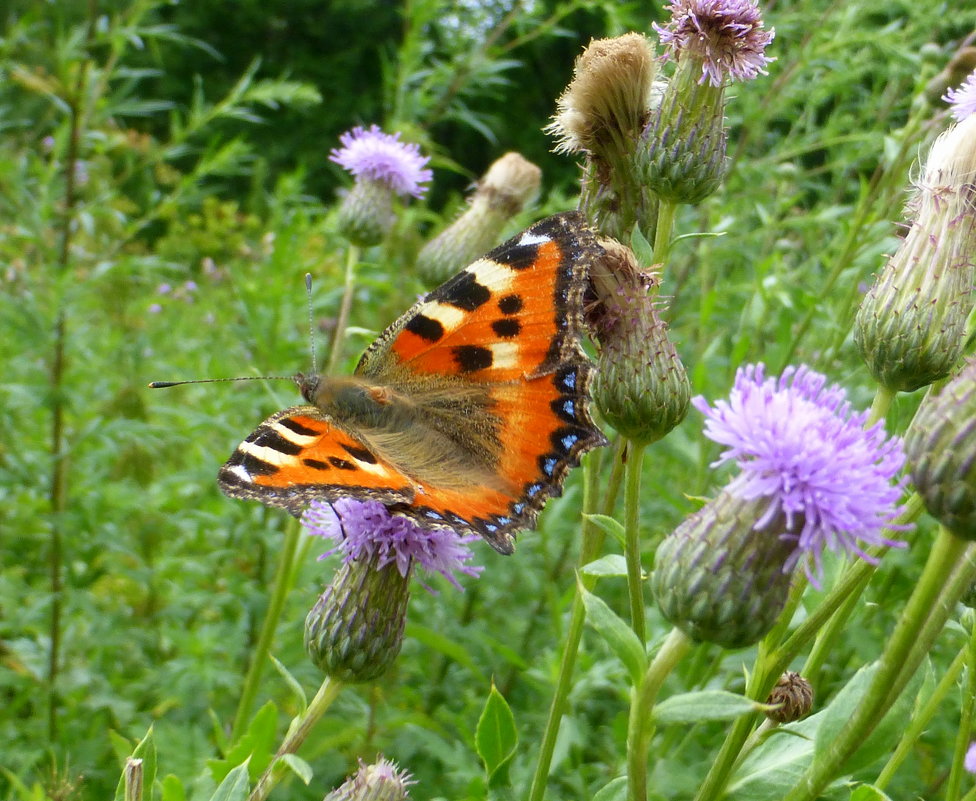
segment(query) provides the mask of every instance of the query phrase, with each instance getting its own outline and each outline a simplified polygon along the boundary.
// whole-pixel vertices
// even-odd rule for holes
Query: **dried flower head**
[[[942,99],[950,104],[950,111],[955,120],[960,122],[976,112],[976,71],[973,71],[960,86],[948,90]]]
[[[966,321],[974,305],[973,289],[976,277],[976,116],[970,116],[939,136],[929,154],[911,206],[912,216],[909,232],[863,300],[855,321],[854,340],[871,372],[880,383],[893,391],[912,391],[949,375],[959,360],[965,343]]]
[[[411,195],[419,199],[426,191],[424,184],[432,179],[432,171],[426,168],[429,158],[421,154],[418,144],[399,142],[400,133],[386,134],[375,124],[368,129],[356,127],[340,136],[341,148],[330,150],[329,159],[346,169],[358,180],[364,179],[381,183],[398,195]]]
[[[337,544],[321,558],[341,551],[345,563],[368,560],[375,557],[378,569],[393,563],[401,576],[406,577],[415,563],[429,573],[439,573],[460,590],[455,572],[477,577],[484,568],[467,564],[474,556],[466,544],[478,540],[477,535],[462,537],[452,530],[444,528],[424,529],[408,518],[393,514],[379,501],[359,501],[348,498],[342,498],[332,503],[313,501],[303,515],[302,522],[310,534],[331,539]]]
[[[417,268],[423,278],[430,284],[439,284],[482,255],[496,245],[505,224],[538,194],[541,181],[541,169],[517,153],[511,152],[496,160],[479,182],[465,212],[443,231],[427,243],[417,257]]]
[[[747,81],[766,73],[765,66],[775,59],[765,56],[765,50],[774,37],[775,30],[763,31],[763,21],[756,3],[751,0],[674,0],[667,8],[672,14],[670,21],[665,26],[653,25],[666,49],[664,56],[680,62],[684,59],[690,59],[700,65],[699,83],[710,82],[712,86],[719,87],[730,81]]]
[[[885,537],[883,532],[902,511],[898,503],[905,480],[891,483],[906,462],[900,438],[886,436],[882,420],[865,429],[867,412],[854,413],[842,387],[827,384],[826,377],[805,367],[787,368],[779,379],[765,377],[763,364],[739,368],[729,399],[711,406],[699,395],[691,403],[706,416],[705,436],[727,447],[715,465],[734,460],[740,470],[727,489],[743,499],[763,499],[766,509],[754,526],[763,531],[774,518],[782,517],[787,530],[773,533],[793,543],[795,550],[783,568],[788,571],[805,556],[805,570],[814,583],[822,572],[821,557],[824,548],[869,559],[862,546],[903,544]]]
[[[358,771],[347,779],[344,783],[326,796],[323,801],[405,801],[409,798],[408,787],[414,783],[409,772],[400,770],[394,762],[378,756],[378,761],[368,766],[360,758]]]
[[[778,708],[765,713],[767,718],[778,723],[789,723],[800,719],[809,714],[813,706],[814,690],[810,682],[798,673],[791,671],[786,671],[777,682],[767,699],[766,704],[779,704]]]

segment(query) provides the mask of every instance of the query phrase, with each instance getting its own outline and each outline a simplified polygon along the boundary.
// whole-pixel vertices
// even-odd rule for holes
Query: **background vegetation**
[[[0,20],[0,746],[0,794],[6,798],[106,798],[115,791],[122,758],[152,724],[163,772],[204,793],[214,780],[205,760],[233,760],[228,736],[274,578],[286,514],[220,496],[213,478],[219,465],[264,416],[296,399],[284,383],[195,386],[151,394],[147,380],[295,372],[309,363],[302,275],[312,272],[316,337],[327,340],[342,288],[341,244],[333,225],[335,191],[346,180],[326,158],[342,130],[376,121],[432,154],[436,180],[427,202],[410,204],[382,251],[365,253],[347,363],[424,288],[410,270],[415,251],[457,211],[464,188],[498,155],[516,149],[544,168],[544,195],[511,229],[575,204],[577,168],[540,132],[588,39],[649,28],[666,13],[656,2],[530,0],[456,4],[433,1],[166,3],[150,0],[41,3],[12,0]],[[699,208],[685,208],[678,229],[724,234],[679,241],[664,281],[673,333],[697,393],[720,397],[741,362],[808,363],[845,385],[862,408],[874,390],[848,336],[860,293],[895,242],[911,164],[944,123],[924,99],[924,88],[976,26],[976,10],[934,0],[797,0],[764,4],[766,22],[777,29],[770,75],[737,90],[728,110],[733,168],[722,190]],[[286,792],[293,798],[319,798],[356,764],[382,751],[416,775],[416,798],[481,798],[486,780],[472,738],[492,680],[513,709],[521,743],[509,769],[516,788],[531,776],[574,584],[578,489],[573,481],[511,559],[478,545],[485,573],[462,594],[435,580],[438,595],[415,591],[403,653],[394,671],[374,685],[345,689],[302,752],[316,773],[309,788],[294,780]],[[551,798],[587,799],[622,770],[628,701],[623,668],[599,638],[587,635],[556,756]],[[714,486],[698,415],[694,413],[648,456],[642,512],[648,552]],[[890,554],[816,682],[821,704],[878,652],[924,560],[912,550]],[[318,543],[304,542],[272,653],[309,692],[321,681],[301,646],[303,619],[335,566],[315,559]],[[661,728],[653,750],[663,759],[653,782],[661,799],[690,798],[722,735],[721,725]],[[939,798],[959,720],[955,695],[919,740],[888,791],[896,798]],[[751,654],[705,646],[671,678],[676,687],[739,688]],[[299,702],[282,674],[267,672],[254,709],[268,701],[276,742]],[[967,640],[959,626],[946,631],[931,659],[937,676]],[[602,581],[599,595],[617,610],[627,605],[621,580]],[[903,395],[888,422],[901,431],[919,399]],[[931,524],[924,523],[915,541],[924,554]],[[650,608],[650,631],[667,629]]]

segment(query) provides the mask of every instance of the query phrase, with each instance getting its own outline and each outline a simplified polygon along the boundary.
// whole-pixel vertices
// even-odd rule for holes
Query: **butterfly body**
[[[298,515],[311,500],[350,497],[383,501],[392,512],[409,516],[422,524],[481,534],[500,552],[512,552],[514,531],[531,526],[548,497],[559,494],[566,475],[582,453],[606,441],[589,416],[590,362],[579,346],[582,321],[582,302],[589,262],[600,248],[577,214],[549,217],[486,255],[422,299],[380,335],[362,357],[352,377],[296,376],[296,381],[307,403],[272,415],[239,447],[217,477],[224,493],[282,507]]]

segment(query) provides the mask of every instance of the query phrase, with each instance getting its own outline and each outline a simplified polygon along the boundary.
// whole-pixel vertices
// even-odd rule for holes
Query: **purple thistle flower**
[[[342,552],[345,564],[377,555],[377,570],[394,562],[400,574],[406,578],[413,562],[417,562],[425,571],[441,573],[455,588],[462,589],[453,573],[457,572],[477,577],[484,567],[465,564],[473,558],[473,552],[465,545],[480,538],[474,535],[462,537],[452,530],[443,528],[425,529],[408,518],[390,513],[385,505],[377,501],[359,501],[349,498],[342,498],[332,503],[313,501],[303,514],[302,521],[310,534],[331,539],[337,544],[319,558],[324,558],[336,552]]]
[[[976,742],[970,743],[970,745],[965,755],[963,764],[966,771],[972,774],[976,774]]]
[[[418,144],[399,142],[400,133],[387,134],[374,124],[367,130],[358,126],[340,136],[341,148],[330,150],[329,159],[349,171],[357,180],[363,178],[382,183],[398,194],[421,198],[428,187],[421,185],[432,180],[432,170],[424,168],[430,158],[421,155]]]
[[[959,87],[948,90],[941,98],[951,105],[950,112],[956,121],[961,122],[976,111],[976,71],[975,69]]]
[[[653,25],[666,49],[663,57],[678,60],[679,55],[686,53],[702,62],[700,84],[708,80],[714,88],[722,86],[727,79],[745,81],[766,73],[765,66],[775,60],[765,55],[765,49],[776,35],[774,30],[765,31],[759,10],[754,0],[674,0],[666,8],[672,13],[671,19],[665,26]]]
[[[868,412],[854,413],[841,387],[827,384],[826,377],[804,366],[786,368],[780,378],[765,378],[763,364],[740,367],[729,399],[711,406],[699,395],[691,403],[706,416],[705,436],[727,447],[715,465],[734,460],[742,471],[727,488],[731,493],[745,499],[769,498],[769,506],[754,527],[759,531],[782,513],[791,532],[784,537],[797,539],[796,548],[783,569],[789,570],[806,555],[805,571],[815,587],[822,572],[822,549],[855,554],[872,562],[862,546],[882,545],[903,547],[904,543],[883,537],[883,528],[906,529],[891,523],[903,509],[898,503],[906,479],[891,483],[905,462],[901,438],[886,436],[882,420],[865,429]]]

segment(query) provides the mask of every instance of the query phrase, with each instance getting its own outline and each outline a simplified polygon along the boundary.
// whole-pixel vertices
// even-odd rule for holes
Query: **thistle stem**
[[[293,566],[301,532],[301,527],[298,519],[292,519],[288,525],[283,546],[275,573],[273,594],[270,599],[257,643],[252,653],[242,692],[235,715],[231,733],[231,743],[235,743],[244,732],[248,723],[263,673],[267,665],[274,636],[288,593],[293,585],[295,573]]]
[[[645,801],[647,792],[647,768],[649,744],[654,731],[653,707],[663,682],[692,646],[691,640],[677,628],[673,628],[657,653],[637,687],[633,689],[628,725],[627,750],[628,785],[628,801]]]
[[[671,201],[660,199],[658,209],[657,223],[655,231],[654,252],[654,261],[659,264],[664,264],[668,261],[671,245],[677,204]]]
[[[627,569],[628,587],[632,628],[642,644],[646,641],[646,634],[643,573],[640,558],[640,542],[639,521],[640,489],[645,445],[631,441],[626,466],[624,506],[625,544],[625,554]]]
[[[288,733],[276,753],[275,757],[260,778],[249,796],[247,801],[263,801],[286,772],[287,766],[280,758],[286,755],[296,753],[321,717],[327,710],[338,694],[342,686],[341,682],[334,682],[327,676],[305,711],[291,721]]]
[[[344,289],[332,342],[326,373],[332,376],[335,372],[342,352],[353,297],[355,290],[355,269],[359,260],[360,250],[358,246],[350,244],[347,249],[344,282]]]
[[[845,761],[852,755],[881,719],[891,699],[894,681],[903,678],[901,690],[917,665],[908,664],[908,657],[930,613],[939,601],[946,577],[960,561],[967,557],[969,544],[940,527],[940,531],[918,582],[881,657],[877,671],[867,692],[844,727],[824,751],[816,755],[813,763],[794,789],[784,797],[784,801],[813,801],[842,768]]]
[[[973,625],[967,647],[962,649],[925,708],[938,706],[934,702],[941,699],[954,684],[955,678],[964,663],[967,671],[966,689],[963,694],[960,718],[950,775],[945,796],[946,801],[958,801],[964,767],[964,758],[972,737],[974,712],[976,701],[976,625]],[[939,691],[945,685],[946,690],[940,695]],[[927,722],[931,718],[926,718],[923,723]]]

